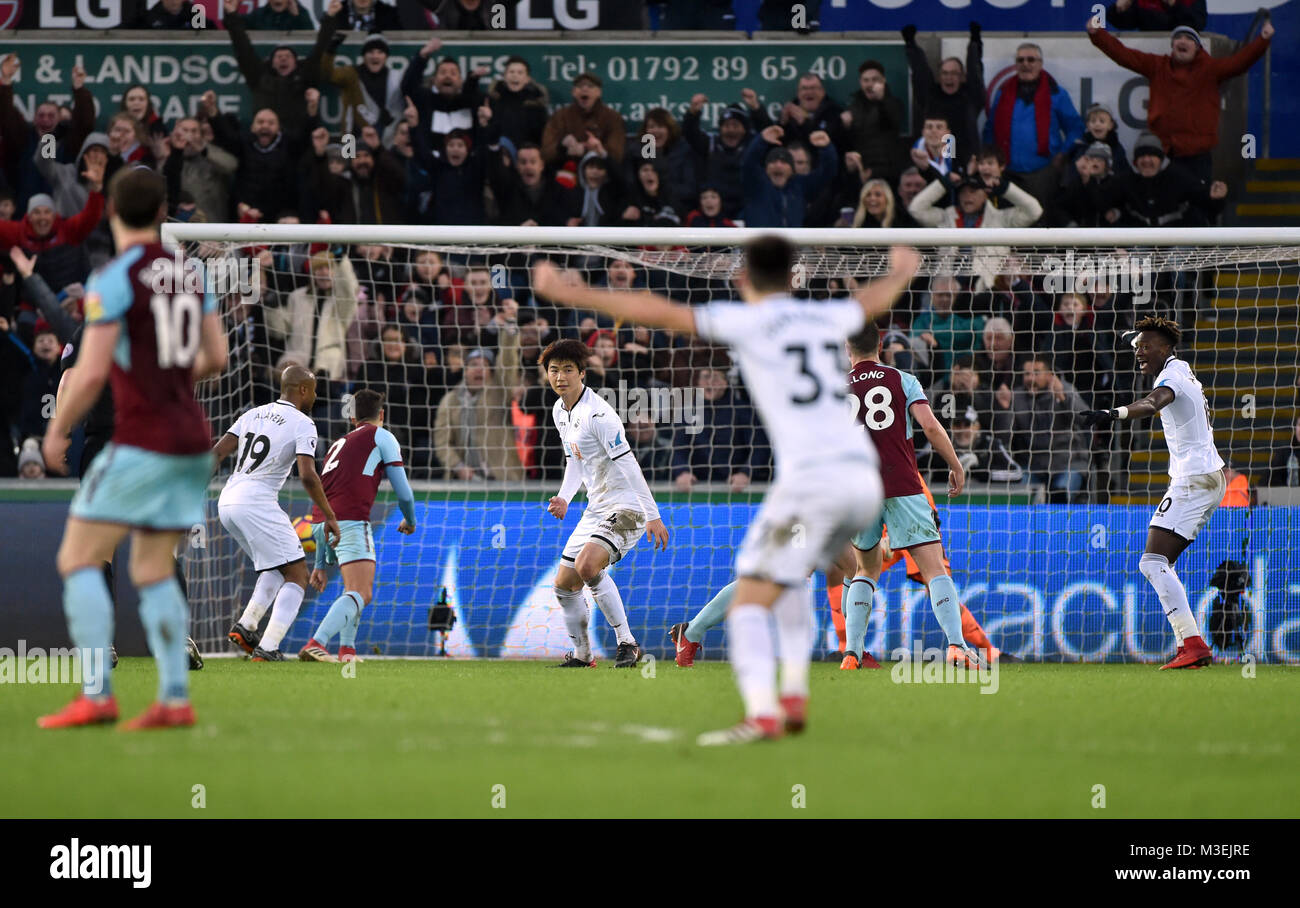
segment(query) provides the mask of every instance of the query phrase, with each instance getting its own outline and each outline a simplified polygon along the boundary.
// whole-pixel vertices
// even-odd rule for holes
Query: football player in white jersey
[[[240,416],[213,448],[218,464],[232,453],[239,452],[232,474],[221,492],[217,509],[223,525],[252,560],[259,575],[247,607],[228,633],[228,640],[251,655],[253,661],[286,661],[278,648],[302,604],[308,575],[303,546],[289,519],[278,503],[278,495],[296,462],[302,484],[313,502],[324,512],[326,532],[335,542],[339,536],[339,525],[325,495],[315,464],[317,429],[308,415],[316,399],[316,376],[304,367],[290,364],[280,375],[281,397],[274,403],[252,408]],[[257,627],[269,607],[272,613],[264,634],[259,637]]]
[[[621,418],[605,399],[585,386],[585,365],[591,351],[585,344],[572,339],[553,342],[541,353],[540,362],[558,399],[553,407],[553,419],[566,455],[566,468],[559,494],[549,500],[548,511],[563,521],[569,504],[581,486],[587,486],[588,507],[564,548],[554,587],[574,649],[558,667],[594,667],[588,636],[588,609],[581,589],[585,583],[618,639],[615,668],[632,668],[640,661],[641,649],[629,628],[619,588],[604,568],[622,558],[638,541],[643,531],[659,550],[667,547],[668,533],[627,438]]]
[[[749,242],[739,282],[744,303],[718,302],[696,309],[650,293],[592,291],[546,262],[533,268],[533,289],[542,295],[570,306],[604,312],[616,319],[693,335],[729,345],[773,445],[776,477],[738,552],[735,566],[739,581],[726,621],[729,656],[745,706],[745,719],[732,728],[700,736],[701,745],[743,743],[803,730],[806,723],[813,617],[804,579],[814,569],[825,569],[862,525],[879,513],[883,494],[876,455],[865,433],[855,429],[847,404],[845,339],[888,310],[916,272],[921,258],[914,249],[893,248],[890,272],[848,299],[814,302],[793,298],[790,285],[798,250],[781,236],[763,235]]]
[[[1114,420],[1144,418],[1159,413],[1170,454],[1170,485],[1151,520],[1145,549],[1138,566],[1155,590],[1175,634],[1177,649],[1174,658],[1161,669],[1198,668],[1212,663],[1211,649],[1202,638],[1184,586],[1172,566],[1181,553],[1189,546],[1222,500],[1227,486],[1223,460],[1215,447],[1209,409],[1201,385],[1186,362],[1177,358],[1174,349],[1182,333],[1178,325],[1170,320],[1152,316],[1138,321],[1134,346],[1140,373],[1155,377],[1155,385],[1148,396],[1118,409],[1086,411],[1077,417],[1084,425],[1107,426]]]

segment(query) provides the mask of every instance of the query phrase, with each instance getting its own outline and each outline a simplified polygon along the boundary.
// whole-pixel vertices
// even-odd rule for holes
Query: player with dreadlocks
[[[1215,446],[1209,408],[1201,385],[1186,362],[1174,353],[1182,332],[1175,322],[1151,315],[1137,322],[1134,346],[1138,368],[1143,375],[1156,377],[1153,389],[1146,397],[1117,409],[1084,411],[1077,416],[1082,425],[1104,427],[1117,419],[1134,419],[1160,415],[1170,457],[1170,485],[1150,522],[1146,546],[1138,567],[1156,591],[1177,641],[1176,656],[1161,669],[1197,668],[1211,664],[1211,651],[1201,635],[1184,586],[1172,565],[1206,524],[1224,496],[1226,485],[1224,463]]]

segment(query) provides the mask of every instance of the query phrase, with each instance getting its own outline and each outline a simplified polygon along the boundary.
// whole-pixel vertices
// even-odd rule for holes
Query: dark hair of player
[[[158,225],[164,216],[167,197],[167,181],[159,174],[146,168],[122,167],[109,182],[108,199],[111,209],[126,227],[137,229],[143,229]]]
[[[762,235],[749,242],[745,251],[745,266],[749,281],[754,288],[762,293],[789,289],[792,269],[797,255],[796,247],[784,238],[776,235]]]
[[[376,419],[383,409],[384,399],[384,393],[369,389],[363,389],[353,394],[354,418],[359,422],[365,422]]]
[[[540,357],[540,363],[544,369],[549,369],[550,364],[573,363],[579,373],[584,373],[586,369],[586,362],[592,354],[592,349],[582,342],[575,339],[563,339],[552,342],[544,349]]]
[[[1181,337],[1181,328],[1176,322],[1159,316],[1147,316],[1138,321],[1135,326],[1137,332],[1153,332],[1164,336],[1167,340],[1171,349],[1178,343]]]
[[[873,322],[868,322],[860,331],[848,337],[847,342],[852,353],[868,357],[873,357],[877,355],[879,349],[881,336],[879,327]]]

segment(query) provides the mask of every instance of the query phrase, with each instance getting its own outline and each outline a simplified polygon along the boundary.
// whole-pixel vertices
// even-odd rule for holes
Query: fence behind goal
[[[362,616],[358,651],[399,656],[544,657],[560,656],[570,645],[550,589],[562,547],[577,520],[582,496],[562,524],[544,511],[564,469],[537,355],[553,338],[576,337],[592,348],[586,380],[617,409],[672,535],[667,553],[642,544],[614,568],[633,630],[648,651],[668,656],[667,626],[692,616],[731,576],[734,553],[771,477],[771,447],[727,352],[694,339],[607,321],[531,300],[529,262],[547,256],[599,286],[649,289],[695,306],[732,298],[744,240],[761,231],[291,226],[177,224],[164,233],[206,264],[221,285],[232,356],[227,374],[200,388],[215,434],[224,432],[243,409],[275,399],[274,376],[287,361],[303,362],[324,378],[314,413],[323,451],[348,429],[347,396],[364,386],[386,392],[386,424],[398,437],[416,489],[418,532],[400,537],[395,502],[382,491],[373,516],[378,564],[374,601]],[[1167,484],[1167,453],[1159,420],[1125,422],[1105,431],[1079,429],[1075,412],[1121,405],[1151,390],[1134,361],[1133,328],[1146,315],[1164,316],[1182,327],[1179,350],[1205,388],[1219,453],[1252,487],[1300,484],[1296,361],[1300,328],[1300,231],[1152,230],[784,230],[802,249],[794,276],[797,293],[816,300],[842,294],[888,269],[888,244],[907,243],[924,252],[923,270],[890,316],[883,358],[918,377],[966,465],[970,487],[959,499],[946,498],[946,468],[918,431],[918,463],[935,496],[947,553],[961,596],[997,646],[1028,659],[1155,662],[1172,652],[1172,637],[1157,598],[1136,569],[1150,517]],[[1253,619],[1241,649],[1269,661],[1300,662],[1300,581],[1293,570],[1294,507],[1222,507],[1177,565],[1204,629],[1217,593],[1211,578],[1226,560],[1244,563],[1252,582],[1241,598]],[[215,651],[253,586],[252,568],[216,520],[214,495],[205,532],[188,559],[195,639]],[[876,655],[942,642],[924,590],[895,566],[885,572],[867,638]],[[308,599],[284,647],[301,645],[340,590],[336,576],[323,594]],[[819,609],[819,646],[837,650],[821,574],[808,582]],[[459,621],[447,641],[427,628],[428,609],[441,600],[454,605]],[[310,510],[292,477],[282,503],[295,519]],[[593,607],[595,647],[612,652],[613,637]],[[720,654],[721,630],[705,638],[706,653]]]

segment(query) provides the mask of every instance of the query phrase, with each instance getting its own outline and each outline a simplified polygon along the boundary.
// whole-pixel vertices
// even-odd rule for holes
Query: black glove
[[[1076,414],[1076,423],[1081,426],[1103,428],[1108,427],[1117,417],[1119,413],[1115,410],[1110,409],[1106,410],[1088,410]]]
[[[907,24],[901,30],[901,34],[904,40],[906,46],[914,46],[917,29],[915,25]]]
[[[981,36],[981,27],[979,23],[975,21],[970,21],[969,28],[970,39],[974,41],[980,40]]]

